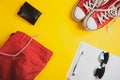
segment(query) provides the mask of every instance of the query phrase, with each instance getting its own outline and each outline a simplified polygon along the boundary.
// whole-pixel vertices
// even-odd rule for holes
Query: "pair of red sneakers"
[[[75,20],[79,22],[79,21],[83,21],[83,24],[86,30],[93,31],[91,30],[96,30],[103,27],[105,25],[112,20],[117,18],[120,17],[120,0],[80,0],[77,4],[73,12],[73,16]]]

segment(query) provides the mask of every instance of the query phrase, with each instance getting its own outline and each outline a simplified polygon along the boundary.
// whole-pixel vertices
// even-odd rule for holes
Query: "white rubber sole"
[[[84,28],[88,31],[92,31],[97,29],[94,29],[92,30],[87,27],[87,22],[89,17],[94,13],[96,9],[93,10],[84,18],[83,23]]]
[[[74,6],[72,13],[72,18],[77,22],[81,22],[83,19],[80,20],[76,18],[74,13],[77,6],[80,1],[81,0],[78,0]]]

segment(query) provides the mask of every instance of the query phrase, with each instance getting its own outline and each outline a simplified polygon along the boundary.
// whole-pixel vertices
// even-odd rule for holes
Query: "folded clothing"
[[[18,31],[15,33],[11,34],[11,36],[9,38],[4,44],[1,48],[0,51],[0,80],[34,80],[34,79],[46,65],[50,59],[53,53],[48,49],[46,48],[42,45],[23,32]]]

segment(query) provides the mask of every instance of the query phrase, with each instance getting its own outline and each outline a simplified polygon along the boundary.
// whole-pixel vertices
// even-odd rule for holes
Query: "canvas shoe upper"
[[[110,2],[108,3],[99,9],[95,10],[94,13],[91,14],[86,17],[83,22],[84,25],[87,30],[96,30],[102,27],[112,20],[113,19],[115,19],[119,17],[120,15],[120,0],[110,0],[112,1],[108,1]]]
[[[90,12],[94,9],[104,5],[110,0],[80,0],[75,7],[75,8],[73,12],[73,17],[76,21],[80,21]]]

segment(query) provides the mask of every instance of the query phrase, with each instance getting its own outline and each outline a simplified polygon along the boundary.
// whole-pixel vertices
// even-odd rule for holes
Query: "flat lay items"
[[[83,42],[81,42],[75,55],[71,65],[69,69],[67,74],[67,78],[70,80],[120,80],[120,75],[119,77],[120,69],[119,71],[120,61],[120,57],[101,49],[98,48],[87,43]]]
[[[82,21],[83,21],[83,24],[86,30],[90,31],[99,29],[103,27],[108,23],[111,21],[112,21],[110,27],[116,20],[116,19],[120,17],[120,0],[79,0],[79,1],[75,7],[73,12],[73,16],[74,20],[79,22]]]
[[[106,51],[91,45],[84,42],[81,42],[71,64],[68,66],[69,62],[73,56],[73,52],[72,51],[76,48],[75,46],[79,40],[83,40],[103,46],[104,48],[109,47],[113,50],[113,47],[117,48],[116,44],[119,40],[112,37],[111,38],[111,33],[109,37],[104,36],[104,33],[100,32],[90,34],[85,31],[79,31],[77,30],[79,29],[72,26],[77,25],[73,22],[76,21],[78,25],[78,23],[82,22],[84,26],[83,26],[86,30],[90,31],[97,30],[103,27],[109,23],[110,22],[111,22],[110,27],[120,16],[120,0],[78,0],[72,14],[74,21],[72,20],[71,19],[69,13],[70,13],[73,6],[72,4],[71,7],[70,7],[71,1],[70,1],[65,5],[67,1],[60,1],[60,4],[56,4],[56,1],[47,1],[47,3],[44,1],[33,1],[31,0],[30,3],[22,1],[16,1],[10,2],[11,7],[7,10],[6,10],[9,6],[10,5],[6,6],[9,2],[10,1],[3,1],[2,4],[1,11],[4,13],[9,14],[9,15],[2,17],[1,21],[2,25],[0,26],[11,26],[13,27],[8,27],[7,31],[4,27],[0,29],[2,30],[4,28],[3,35],[6,32],[17,30],[15,33],[11,33],[9,37],[5,42],[0,49],[0,80],[56,80],[65,80],[67,76],[67,80],[120,80],[120,72],[119,68],[120,64],[120,57],[117,56],[108,51]],[[35,40],[35,36],[29,36],[27,33],[19,31],[18,30],[18,29],[32,33],[36,33],[40,32],[44,35],[43,40],[44,42],[49,40],[50,40],[50,44],[47,42],[47,44],[51,46],[55,51],[56,54],[53,61],[48,69],[43,72],[43,74],[38,77],[37,76],[47,65],[49,62],[53,54],[53,52]],[[30,28],[26,28],[26,26],[30,26],[35,25],[37,21],[42,14],[42,12],[38,9],[41,8],[45,14],[43,16],[41,23],[40,23],[34,27]],[[26,24],[22,23],[20,18],[22,18],[28,22],[28,24]],[[24,2],[22,6],[19,8],[15,6],[21,5],[21,2]],[[70,66],[67,75],[65,74],[69,66]],[[115,43],[111,43],[112,39]],[[68,46],[71,45],[74,44],[74,46]],[[45,26],[41,28],[40,27],[40,26]],[[27,25],[30,23],[32,25]],[[15,11],[15,15],[13,14]],[[66,57],[68,58],[66,61]],[[100,43],[98,42],[101,41]]]
[[[53,53],[48,49],[41,44],[34,40],[33,37],[28,36],[27,34],[19,31],[15,32],[17,33],[12,33],[9,38],[0,49],[0,80],[34,80],[34,79],[41,71],[46,65],[50,59]]]

